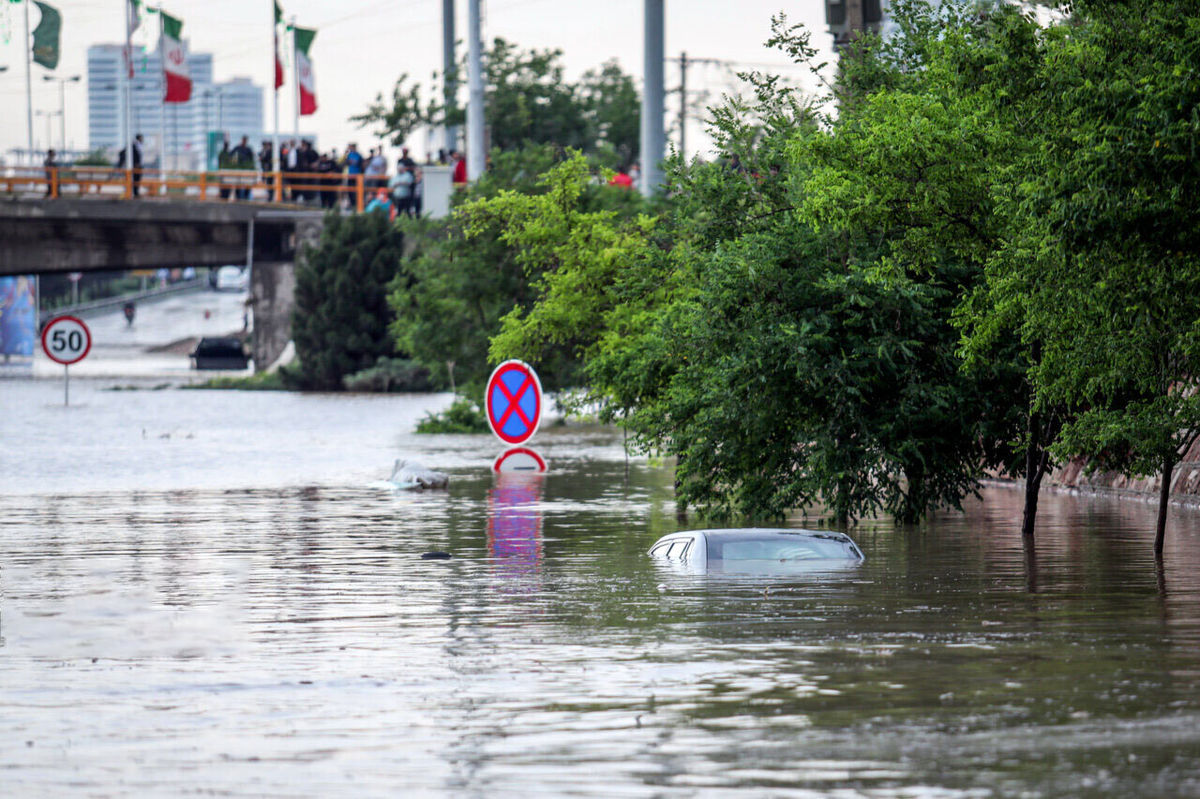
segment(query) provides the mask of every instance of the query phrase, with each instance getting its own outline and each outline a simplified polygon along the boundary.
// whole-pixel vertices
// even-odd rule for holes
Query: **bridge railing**
[[[260,172],[244,170],[191,171],[147,169],[129,169],[101,166],[26,167],[13,166],[0,169],[0,192],[11,194],[39,194],[49,198],[93,196],[128,199],[145,196],[198,201],[222,201],[239,200],[306,203],[323,197],[337,204],[346,196],[357,211],[364,211],[367,195],[386,187],[386,179],[336,173],[286,172]]]

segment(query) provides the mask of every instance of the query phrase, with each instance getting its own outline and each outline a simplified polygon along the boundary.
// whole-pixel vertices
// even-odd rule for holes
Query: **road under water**
[[[491,436],[414,436],[417,418],[448,403],[447,396],[373,397],[167,390],[111,391],[101,381],[73,381],[71,407],[63,409],[60,383],[24,380],[0,382],[0,794],[7,796],[318,796],[923,797],[1200,796],[1200,514],[1173,511],[1164,571],[1156,572],[1151,552],[1153,505],[1045,495],[1035,560],[1020,547],[1020,493],[1001,488],[915,528],[870,520],[850,530],[868,559],[850,571],[768,576],[687,575],[655,567],[644,553],[656,537],[697,521],[676,518],[668,467],[624,456],[620,433],[595,427],[547,427],[534,442],[552,468],[543,479],[499,480],[488,469],[501,448]],[[451,473],[449,491],[398,493],[378,488],[399,456]],[[430,549],[453,553],[450,560],[421,560]],[[827,524],[818,515],[793,526]]]

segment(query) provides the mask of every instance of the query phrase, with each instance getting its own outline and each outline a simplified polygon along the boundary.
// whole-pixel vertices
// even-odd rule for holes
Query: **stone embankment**
[[[1096,471],[1088,472],[1086,458],[1074,458],[1048,475],[1043,483],[1056,490],[1071,493],[1117,496],[1157,503],[1161,482],[1161,473],[1137,478],[1118,472]],[[1170,491],[1172,504],[1191,506],[1200,506],[1200,441],[1196,441],[1173,471]]]

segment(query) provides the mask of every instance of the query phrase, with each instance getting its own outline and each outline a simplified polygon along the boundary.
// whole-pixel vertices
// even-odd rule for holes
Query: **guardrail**
[[[335,201],[347,196],[358,212],[364,211],[367,194],[386,188],[386,178],[336,173],[290,172],[254,172],[246,170],[190,171],[147,169],[131,169],[96,166],[30,167],[13,166],[0,169],[0,192],[42,194],[49,198],[96,196],[129,199],[141,196],[166,197],[203,201],[254,200],[264,202],[306,201],[324,193],[334,195]]]
[[[94,312],[121,307],[127,302],[132,301],[137,302],[156,299],[172,295],[209,289],[209,279],[205,276],[131,293],[81,303],[64,305],[53,309],[41,309],[39,316],[39,330],[52,318],[66,314],[81,316],[87,316]]]

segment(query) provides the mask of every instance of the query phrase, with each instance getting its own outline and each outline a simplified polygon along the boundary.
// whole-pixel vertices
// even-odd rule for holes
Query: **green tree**
[[[1012,288],[1024,307],[1024,337],[1040,343],[1042,356],[1030,372],[1042,406],[1067,405],[1076,416],[1065,424],[1059,453],[1091,455],[1096,463],[1162,476],[1154,553],[1162,557],[1172,470],[1200,433],[1200,370],[1200,217],[1194,199],[1200,190],[1200,175],[1194,155],[1200,87],[1200,11],[1191,3],[1124,0],[1117,2],[1081,2],[1072,35],[1057,39],[1042,74],[1049,98],[1042,110],[1048,123],[1018,195],[1020,218],[1038,235],[1026,246],[1033,258],[1007,260],[993,278],[997,286]]]
[[[869,36],[859,41],[853,57],[843,61],[843,113],[828,135],[801,142],[794,155],[813,169],[806,183],[805,213],[817,223],[843,232],[850,246],[882,242],[878,264],[886,275],[958,275],[950,289],[956,297],[955,323],[964,331],[963,368],[988,392],[979,398],[981,467],[996,466],[1024,477],[1026,489],[1022,533],[1032,541],[1040,483],[1052,464],[1049,452],[1064,419],[1062,408],[1040,405],[1027,378],[1029,363],[1038,361],[1038,345],[1019,336],[1024,310],[1008,291],[993,291],[985,285],[984,272],[1028,249],[1031,226],[1014,211],[1011,197],[1040,142],[1047,42],[1056,36],[1019,9],[1006,6],[987,8],[943,5],[934,12],[920,3],[896,3],[893,8],[902,33],[885,42]]]
[[[470,188],[455,213],[445,220],[424,220],[404,224],[413,248],[392,286],[389,300],[396,316],[391,329],[400,350],[410,353],[440,380],[467,389],[481,388],[491,370],[488,360],[489,339],[500,331],[502,318],[515,309],[528,309],[537,294],[532,287],[546,266],[522,257],[488,209],[491,202],[512,202],[503,198],[540,196],[547,188],[540,174],[552,169],[560,155],[557,147],[543,145],[496,153],[490,170]],[[610,208],[614,214],[628,216],[640,208],[640,196],[629,190],[592,183],[589,178],[581,189],[581,202],[592,208]],[[548,389],[570,384],[577,364],[568,347],[550,347],[538,355],[539,373]],[[590,176],[597,165],[585,162],[583,169]]]
[[[410,84],[408,73],[403,73],[393,86],[391,97],[385,100],[381,92],[364,112],[350,117],[349,121],[357,123],[360,128],[375,125],[375,135],[386,139],[394,146],[402,146],[417,128],[429,124],[435,124],[444,116],[445,106],[433,101],[426,103],[422,101],[423,90],[419,84]]]
[[[611,61],[585,74],[577,84],[565,80],[561,50],[524,50],[501,38],[495,38],[485,57],[485,120],[491,150],[516,151],[528,145],[549,144],[580,150],[590,155],[608,154],[609,166],[632,162],[638,153],[640,101],[632,78]],[[465,125],[465,108],[446,106],[439,89],[436,99],[424,103],[425,89],[404,73],[396,82],[388,99],[380,93],[366,111],[350,118],[361,127],[374,125],[376,135],[388,138],[395,146],[403,143],[420,125]],[[460,65],[456,74],[466,74],[465,66]]]
[[[897,3],[902,35],[887,41],[865,36],[843,73],[838,117],[820,116],[774,76],[749,76],[753,96],[713,110],[714,136],[724,155],[721,163],[674,170],[667,203],[657,218],[619,239],[613,222],[572,207],[568,190],[493,205],[510,241],[545,270],[533,308],[511,314],[493,344],[492,357],[535,357],[544,344],[570,342],[582,356],[593,397],[632,428],[640,445],[677,454],[678,497],[720,514],[779,515],[794,507],[824,502],[843,518],[883,509],[910,520],[937,506],[957,504],[988,465],[1025,471],[1033,488],[1025,523],[1032,532],[1037,491],[1057,423],[1039,416],[1026,375],[1033,348],[1018,336],[1001,337],[1022,320],[996,315],[962,357],[959,326],[969,327],[980,302],[985,270],[1015,231],[1008,203],[1022,156],[1039,143],[1027,115],[1039,99],[1044,37],[1032,19],[1013,9],[929,9],[918,3]],[[814,56],[806,33],[777,17],[772,42],[799,61]],[[552,181],[581,181],[581,171],[559,170]]]
[[[296,377],[302,388],[320,390],[342,390],[344,377],[375,365],[380,356],[391,356],[396,350],[387,329],[392,314],[387,301],[387,287],[397,274],[402,256],[403,235],[383,214],[373,213],[346,216],[333,213],[327,215],[320,241],[315,247],[306,247],[296,271],[295,307],[292,320],[293,336],[299,360],[299,369]]]

